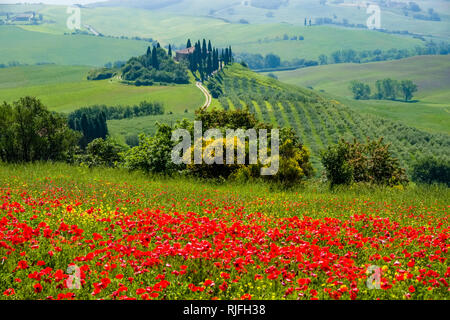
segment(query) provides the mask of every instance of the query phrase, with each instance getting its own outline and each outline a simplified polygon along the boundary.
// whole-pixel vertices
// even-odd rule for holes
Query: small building
[[[25,13],[21,14],[18,14],[12,17],[12,20],[15,21],[32,21],[30,20],[34,19],[35,15],[34,13]]]
[[[184,59],[188,59],[188,56],[194,52],[195,51],[195,47],[192,47],[177,51],[176,52],[175,61],[180,61]]]

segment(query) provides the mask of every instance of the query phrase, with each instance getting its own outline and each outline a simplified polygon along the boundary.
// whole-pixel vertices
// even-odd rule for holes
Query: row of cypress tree
[[[193,46],[190,39],[188,39],[186,47],[189,48],[194,47],[195,49],[193,53],[189,55],[188,62],[189,60],[189,69],[194,73],[198,71],[202,79],[203,80],[211,75],[216,71],[220,69],[223,64],[227,65],[233,63],[233,54],[231,46],[224,48],[219,51],[219,49],[212,46],[211,39],[207,43],[205,38],[202,42],[199,39]]]

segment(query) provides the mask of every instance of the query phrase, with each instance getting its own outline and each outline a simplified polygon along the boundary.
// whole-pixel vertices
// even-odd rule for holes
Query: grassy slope
[[[43,103],[53,110],[67,112],[79,107],[97,104],[116,105],[126,105],[137,104],[143,100],[163,102],[166,112],[183,113],[186,108],[192,112],[204,103],[204,96],[201,91],[192,84],[187,85],[139,87],[124,85],[116,81],[105,80],[99,81],[86,81],[86,74],[90,67],[73,67],[52,65],[44,66],[31,66],[0,69],[0,101],[4,100],[10,102],[16,100],[20,97],[27,95],[35,96],[41,99]]]
[[[135,56],[145,51],[149,43],[143,41],[125,40],[109,38],[104,38],[82,35],[60,35],[41,32],[31,32],[15,26],[0,26],[0,38],[5,45],[0,46],[0,63],[7,63],[11,61],[17,61],[21,63],[34,64],[40,62],[50,62],[58,64],[75,65],[88,65],[101,66],[110,61],[125,60],[131,56]]]
[[[255,113],[257,118],[279,127],[292,127],[297,133],[301,140],[311,151],[313,163],[317,169],[321,170],[320,153],[329,145],[341,138],[348,140],[365,140],[367,136],[376,139],[384,137],[385,141],[392,144],[391,150],[401,161],[403,166],[408,167],[416,158],[425,154],[440,156],[449,154],[450,138],[448,134],[433,135],[403,124],[376,116],[362,113],[338,101],[319,96],[315,92],[292,85],[283,83],[253,72],[236,64],[225,70],[224,74],[220,74],[224,86],[225,98],[232,102],[235,109],[238,102],[242,108],[248,107],[251,112]],[[251,104],[247,103],[251,99]]]
[[[312,87],[317,90],[324,90],[328,97],[337,96],[339,100],[356,110],[385,117],[394,120],[398,120],[415,127],[432,132],[443,132],[450,133],[449,101],[450,97],[450,56],[421,56],[401,60],[363,64],[342,64],[322,66],[275,73],[281,81],[305,87]],[[357,79],[371,85],[374,91],[374,81],[389,77],[400,80],[409,78],[418,84],[419,90],[414,97],[419,102],[408,103],[393,101],[356,101],[352,99],[352,94],[349,88],[350,81]]]
[[[264,24],[233,24],[217,19],[205,17],[180,16],[180,12],[174,13],[126,8],[113,8],[96,8],[82,9],[82,24],[89,24],[104,35],[153,37],[163,44],[173,43],[177,45],[185,45],[187,36],[193,39],[209,38],[218,46],[225,46],[232,45],[235,52],[268,53],[274,53],[279,55],[284,59],[302,58],[315,59],[322,53],[327,54],[342,48],[351,48],[358,50],[401,48],[410,48],[423,43],[410,37],[398,36],[363,30],[340,28],[326,26],[305,28],[301,25],[288,23],[272,23],[268,21]],[[41,11],[44,15],[56,23],[37,26],[24,26],[23,29],[45,33],[49,33],[56,37],[55,33],[63,34],[68,31],[65,25],[66,14],[65,7],[57,6],[45,6]],[[304,41],[291,41],[275,40],[278,36],[280,40],[284,34],[302,36],[306,37]],[[62,54],[55,63],[61,63],[61,59],[70,60]],[[7,50],[3,56],[10,57],[14,56]],[[84,53],[85,59],[88,59],[89,54]],[[99,45],[91,43],[92,48]],[[84,62],[79,64],[93,64]],[[108,39],[112,41],[120,41],[113,39]],[[26,33],[30,36],[35,34]],[[50,56],[47,60],[54,58]],[[63,62],[70,64],[74,62]]]

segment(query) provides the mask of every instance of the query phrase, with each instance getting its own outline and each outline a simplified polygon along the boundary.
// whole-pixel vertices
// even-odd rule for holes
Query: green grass
[[[194,115],[193,111],[188,113],[182,113],[159,115],[155,115],[133,118],[129,119],[115,120],[110,120],[107,122],[110,135],[115,138],[123,142],[125,141],[124,138],[128,135],[138,135],[142,133],[149,135],[155,135],[157,128],[157,123],[163,123],[167,124],[171,126],[175,125],[179,121],[186,119],[193,121]]]
[[[445,156],[449,154],[450,138],[449,133],[430,133],[391,119],[385,119],[377,115],[361,112],[351,105],[336,100],[334,95],[324,94],[290,84],[286,84],[261,74],[257,74],[239,64],[235,64],[218,75],[218,79],[223,83],[225,96],[220,101],[224,101],[225,97],[235,105],[238,97],[242,108],[247,107],[254,112],[257,118],[278,127],[291,127],[311,152],[311,161],[319,174],[322,170],[320,156],[321,152],[331,144],[336,143],[341,137],[348,141],[355,139],[362,141],[369,137],[375,140],[383,137],[384,141],[391,144],[391,150],[405,168],[409,169],[412,162],[426,154],[437,156]],[[247,104],[250,100],[258,104],[256,109]]]
[[[423,43],[419,40],[406,36],[401,36],[363,30],[326,26],[305,27],[294,21],[290,23],[273,23],[269,21],[256,24],[239,24],[202,16],[189,16],[174,12],[109,7],[111,8],[82,8],[82,24],[90,24],[98,31],[106,35],[151,37],[158,40],[164,45],[168,44],[185,45],[187,38],[194,40],[206,38],[211,39],[216,46],[221,47],[232,45],[235,53],[244,52],[267,54],[272,53],[278,54],[284,61],[296,58],[317,59],[320,54],[327,54],[340,49],[366,50],[399,48],[412,48]],[[14,59],[26,63],[32,58],[36,60],[68,64],[103,64],[108,61],[119,60],[121,50],[106,50],[105,45],[112,47],[122,40],[82,36],[59,38],[62,33],[67,32],[65,7],[57,6],[45,6],[40,12],[56,23],[34,26],[24,26],[20,28],[5,27],[10,35],[7,39],[15,50],[8,48],[0,52],[8,61]],[[304,41],[280,41],[284,34],[304,36]],[[125,47],[131,51],[136,46],[140,49],[146,42],[129,41]],[[58,55],[40,56],[36,53],[47,47]],[[25,48],[29,44],[35,44],[33,56],[28,55]],[[79,46],[84,47],[83,54],[79,54]],[[68,40],[78,41],[77,44],[65,42]],[[102,50],[98,57],[94,55],[98,50]],[[79,55],[73,55],[74,51]]]
[[[203,105],[205,99],[203,94],[194,84],[184,85],[162,86],[139,87],[122,84],[115,80],[89,81],[85,79],[90,67],[79,67],[51,65],[43,66],[29,66],[0,69],[0,101],[12,102],[26,95],[38,97],[49,109],[62,112],[69,112],[76,108],[98,104],[112,105],[133,105],[145,100],[164,103],[165,111],[182,114],[186,108],[191,112]]]
[[[149,42],[97,37],[85,35],[74,35],[52,34],[44,32],[34,32],[25,30],[15,26],[0,26],[0,38],[3,44],[0,48],[0,63],[7,63],[13,61],[17,61],[24,64],[33,64],[42,62],[69,65],[81,65],[102,66],[108,62],[113,62],[119,60],[123,61],[128,59],[132,56],[136,56],[141,54],[145,51],[149,44]]]
[[[419,56],[400,60],[362,64],[340,64],[321,66],[290,71],[275,72],[279,79],[284,82],[305,87],[313,87],[316,91],[323,90],[326,97],[335,98],[357,111],[369,114],[374,114],[385,118],[403,122],[409,125],[431,132],[437,132],[450,133],[450,103],[450,56]],[[353,100],[352,94],[349,88],[349,83],[355,79],[371,85],[373,91],[376,80],[388,77],[399,80],[408,79],[412,80],[419,86],[414,99],[419,101],[407,103],[399,101],[378,101],[374,100],[358,101]]]
[[[311,181],[286,191],[258,181],[244,182],[225,181],[220,184],[179,176],[169,178],[118,169],[89,168],[58,163],[36,163],[15,165],[0,164],[1,230],[2,239],[0,273],[0,300],[60,299],[64,294],[78,300],[138,298],[144,299],[146,290],[159,293],[152,298],[167,300],[209,300],[213,297],[223,300],[238,300],[246,293],[256,300],[311,299],[313,294],[319,299],[350,299],[348,288],[357,288],[357,295],[352,294],[352,299],[438,300],[448,298],[448,287],[440,283],[448,268],[446,251],[447,243],[449,188],[441,186],[373,187],[360,185],[330,190],[327,184]],[[60,277],[71,263],[83,269],[81,285],[77,290],[60,286]],[[383,268],[383,290],[368,290],[366,268],[374,264]],[[298,296],[294,288],[305,279],[310,279],[303,296]],[[423,274],[422,269],[427,269],[434,286],[427,281],[416,281]],[[274,278],[268,274],[273,268],[284,274]],[[226,291],[217,288],[229,276]],[[343,295],[327,294],[328,290],[339,290]],[[191,290],[192,284],[209,290]],[[241,260],[245,262],[245,271],[238,267]],[[281,282],[285,276],[290,278],[284,286]],[[287,288],[294,290],[294,294],[286,295]],[[399,280],[399,274],[412,275]],[[95,290],[99,283],[104,283],[101,290]],[[159,282],[163,274],[165,282]]]

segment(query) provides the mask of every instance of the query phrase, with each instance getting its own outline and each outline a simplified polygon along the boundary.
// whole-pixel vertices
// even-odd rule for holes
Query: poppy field
[[[357,188],[332,191],[319,184],[288,191],[273,190],[267,185],[224,184],[218,185],[186,179],[153,178],[121,170],[105,169],[90,169],[60,164],[0,165],[0,299],[77,299],[136,299],[140,300],[217,299],[225,300],[242,299],[298,299],[302,300],[319,299],[449,299],[450,267],[448,262],[450,245],[449,204],[449,188],[435,186],[373,189]]]

